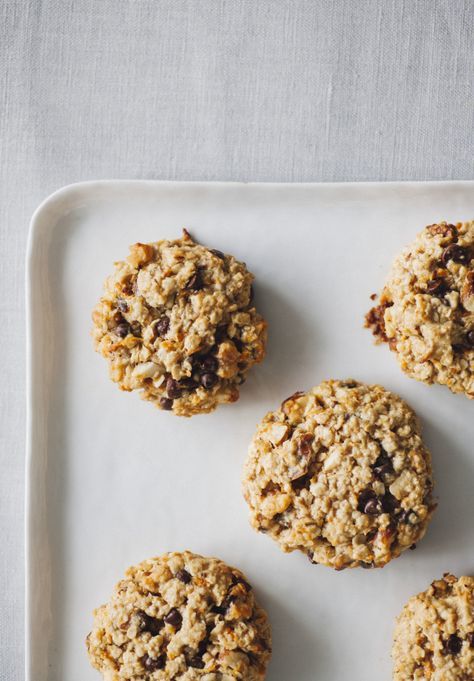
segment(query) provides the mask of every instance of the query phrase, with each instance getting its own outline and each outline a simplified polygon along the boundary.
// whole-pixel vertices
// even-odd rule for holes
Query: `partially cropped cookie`
[[[366,317],[367,323],[379,340],[388,341],[390,347],[396,354],[402,370],[413,378],[428,383],[438,383],[448,386],[454,393],[462,393],[474,400],[474,222],[459,223],[455,225],[444,223],[427,226],[408,247],[395,260],[380,298],[380,304],[372,309]]]
[[[271,536],[287,552],[297,549],[307,554],[313,562],[339,569],[351,567],[381,567],[422,538],[435,506],[432,497],[433,485],[430,454],[423,444],[417,419],[413,411],[401,398],[379,386],[349,381],[329,380],[307,392],[296,393],[284,401],[278,410],[268,413],[258,427],[250,447],[244,469],[243,492],[251,513],[251,522],[254,528]]]
[[[435,581],[427,590],[410,599],[397,619],[392,654],[394,662],[393,681],[472,681],[474,677],[474,578],[465,576],[458,579],[452,575],[446,573],[442,579]]]
[[[93,337],[97,351],[108,360],[110,376],[124,391],[139,390],[144,399],[151,401],[159,408],[184,416],[210,412],[220,403],[233,402],[239,398],[239,386],[244,382],[250,368],[264,358],[266,341],[266,323],[252,304],[252,275],[243,264],[231,256],[195,243],[185,230],[181,239],[132,246],[128,259],[115,263],[115,273],[105,281],[105,292],[93,313]]]
[[[93,628],[87,639],[87,647],[91,664],[101,672],[105,681],[235,681],[259,681],[264,679],[271,652],[271,639],[270,628],[266,614],[256,603],[252,588],[241,572],[214,558],[207,558],[188,552],[167,554],[147,560],[127,570],[125,578],[117,584],[109,602],[95,610]]]

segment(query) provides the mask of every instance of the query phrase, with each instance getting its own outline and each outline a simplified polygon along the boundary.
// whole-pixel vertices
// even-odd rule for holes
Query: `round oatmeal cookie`
[[[117,584],[109,602],[95,610],[93,628],[86,641],[89,657],[93,666],[101,672],[105,681],[235,681],[260,681],[264,678],[271,651],[271,638],[269,622],[265,613],[256,603],[253,591],[242,573],[215,558],[207,558],[188,552],[167,554],[147,560],[128,569],[124,579]]]
[[[396,258],[380,298],[380,304],[372,309],[366,317],[366,325],[370,327],[379,340],[388,341],[390,347],[396,354],[402,370],[411,377],[429,384],[438,383],[448,386],[454,393],[464,393],[469,399],[474,399],[474,222],[459,223],[455,225],[444,222],[428,226],[419,234],[413,243]]]
[[[377,385],[368,385],[351,380],[344,381],[328,380],[307,392],[299,392],[286,399],[278,410],[268,413],[258,427],[250,447],[244,469],[243,492],[251,512],[251,525],[260,531],[269,534],[287,552],[298,549],[307,554],[313,563],[320,563],[340,570],[349,567],[381,567],[422,538],[433,511],[431,458],[421,439],[419,425],[415,414],[401,398]]]
[[[465,576],[458,579],[450,574],[445,574],[443,578],[433,582],[427,590],[410,599],[397,619],[392,652],[394,663],[393,681],[472,681],[474,677],[474,578]]]
[[[96,349],[108,360],[111,378],[125,391],[140,390],[143,398],[152,402],[159,408],[184,416],[210,412],[220,403],[237,401],[240,388],[251,366],[263,360],[266,343],[266,323],[252,304],[252,275],[243,264],[233,257],[195,243],[185,229],[180,239],[131,246],[128,258],[115,264],[115,273],[105,281],[105,293],[93,312],[93,337]]]

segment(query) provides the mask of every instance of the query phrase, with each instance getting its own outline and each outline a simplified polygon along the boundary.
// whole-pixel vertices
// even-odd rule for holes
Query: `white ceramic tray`
[[[472,183],[429,183],[292,185],[126,182],[110,181],[67,186],[46,200],[33,217],[28,254],[28,355],[29,359],[27,533],[27,681],[99,681],[99,675],[89,666],[84,645],[94,607],[104,602],[128,565],[165,551],[186,549],[219,556],[246,571],[273,623],[274,653],[267,681],[380,681],[390,678],[390,652],[393,621],[406,599],[446,571],[474,574],[474,403],[441,387],[428,387],[404,377],[387,347],[376,347],[362,322],[373,292],[379,290],[393,256],[425,225],[443,219],[456,221],[473,217],[474,187]],[[240,487],[241,466],[256,422],[287,395],[330,377],[351,377],[382,384],[404,396],[422,417],[426,439],[433,453],[439,508],[426,537],[414,552],[409,551],[380,571],[348,570],[338,573],[321,566],[312,566],[302,554],[283,555],[274,542],[250,529]],[[127,255],[129,243],[177,237],[185,225],[199,241],[243,259],[256,276],[256,304],[269,322],[268,356],[243,387],[240,401],[209,415],[183,419],[157,410],[134,395],[120,392],[108,379],[105,361],[93,351],[90,335],[90,312],[114,261]]]

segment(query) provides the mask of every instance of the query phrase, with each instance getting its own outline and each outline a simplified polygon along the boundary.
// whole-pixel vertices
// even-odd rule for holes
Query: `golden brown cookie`
[[[207,558],[188,552],[167,554],[147,560],[127,570],[125,578],[117,584],[109,602],[95,610],[93,628],[87,639],[87,648],[91,664],[101,672],[105,681],[260,681],[264,679],[271,652],[271,639],[270,628],[266,614],[256,603],[252,588],[241,572],[214,558]]]
[[[284,551],[301,550],[313,561],[339,569],[350,567],[381,567],[422,538],[435,506],[432,497],[433,485],[430,454],[422,442],[418,421],[413,411],[401,398],[377,385],[368,385],[351,380],[343,381],[329,380],[304,393],[297,393],[284,401],[278,410],[268,413],[259,425],[250,447],[244,470],[243,492],[250,509],[252,527],[271,536]]]
[[[472,681],[474,677],[474,580],[471,576],[458,578],[446,573],[443,578],[434,582],[427,590],[410,599],[397,619],[392,654],[394,662],[393,681]]]
[[[210,412],[220,403],[237,401],[240,387],[251,367],[264,359],[266,343],[266,324],[252,304],[252,275],[243,264],[233,257],[195,243],[185,230],[181,239],[133,245],[128,259],[115,263],[115,273],[105,281],[105,293],[93,312],[93,336],[96,350],[107,359],[111,378],[125,391],[139,390],[144,399],[151,401],[159,408],[184,416]]]
[[[438,383],[448,386],[454,393],[463,393],[470,399],[474,399],[474,222],[459,223],[455,225],[444,222],[427,226],[416,238],[395,260],[380,298],[380,302],[366,315],[366,325],[370,327],[379,340],[388,342],[390,347],[396,354],[402,370],[411,377],[429,384]]]

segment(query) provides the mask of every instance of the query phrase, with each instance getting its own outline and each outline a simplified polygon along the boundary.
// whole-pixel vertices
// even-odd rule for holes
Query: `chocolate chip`
[[[169,611],[169,613],[164,617],[164,621],[168,624],[172,626],[177,630],[181,629],[182,621],[182,617],[179,611],[175,607]]]
[[[426,292],[434,296],[440,296],[447,292],[447,285],[445,280],[438,277],[436,277],[427,282],[426,287]]]
[[[165,397],[161,397],[159,401],[159,403],[160,407],[164,410],[172,410],[173,402],[173,400]]]
[[[185,568],[178,570],[175,575],[176,578],[185,584],[189,584],[192,580],[192,576],[191,575]]]
[[[172,399],[178,399],[181,395],[181,390],[178,381],[169,376],[166,383],[166,390],[168,397]]]
[[[239,339],[234,337],[234,338],[231,339],[236,348],[239,352],[241,354],[244,348],[244,343]]]
[[[365,536],[367,542],[369,543],[373,541],[378,533],[378,529],[376,528],[374,528],[368,532]]]
[[[253,285],[250,286],[249,297],[249,303],[252,303],[254,299],[255,294]]]
[[[131,330],[134,336],[139,337],[141,336],[142,328],[139,322],[137,321],[133,321],[130,325]]]
[[[467,634],[467,640],[471,648],[474,648],[474,632]]]
[[[392,463],[387,453],[383,451],[379,456],[375,462],[372,468],[374,473],[377,477],[382,478],[386,475],[392,474],[394,472]]]
[[[202,669],[205,667],[205,663],[202,658],[197,655],[195,655],[195,656],[187,658],[188,665],[193,668]]]
[[[392,513],[399,505],[398,500],[390,492],[386,492],[381,500],[382,507],[383,513]]]
[[[367,562],[361,561],[360,563],[360,567],[361,567],[364,569],[373,569],[375,566],[376,565],[372,562]]]
[[[378,499],[374,498],[375,499],[370,499],[366,504],[364,508],[364,513],[370,515],[377,515],[380,513],[381,509],[380,503]]]
[[[291,481],[292,488],[295,492],[299,492],[303,489],[309,489],[312,481],[312,477],[311,474],[307,474]]]
[[[227,608],[226,609],[225,605],[218,605],[216,604],[211,607],[211,611],[216,614],[221,615],[225,615]]]
[[[380,512],[380,506],[376,495],[374,491],[370,489],[366,489],[361,492],[358,498],[358,503],[357,508],[361,513],[376,514]]]
[[[194,390],[198,387],[198,383],[192,378],[191,377],[187,377],[179,380],[179,385],[182,389],[191,391]]]
[[[452,347],[453,353],[458,354],[463,354],[466,348],[465,347],[463,344],[455,343],[453,343],[451,347]]]
[[[465,247],[455,244],[451,244],[445,248],[442,254],[441,259],[445,266],[451,260],[456,263],[465,264],[470,260],[469,254],[469,250]]]
[[[130,328],[129,324],[125,321],[124,321],[117,325],[115,329],[115,333],[121,338],[125,338],[129,333],[130,332]]]
[[[318,562],[314,560],[313,554],[309,553],[307,555],[309,562],[314,565],[318,565]]]
[[[118,298],[117,301],[117,308],[122,312],[127,312],[129,308],[128,305],[128,304],[124,299],[120,298]]]
[[[169,328],[170,321],[168,317],[166,316],[162,316],[158,321],[155,326],[155,331],[156,337],[164,337],[166,334]]]
[[[140,660],[145,670],[152,672],[158,670],[160,670],[164,668],[166,664],[166,658],[164,654],[158,658],[153,658],[147,655],[146,655]]]
[[[217,378],[216,374],[208,372],[209,373],[203,373],[200,378],[201,385],[205,388],[208,389],[212,388],[216,383],[217,382]]]
[[[220,259],[223,260],[225,259],[225,256],[223,252],[217,249],[209,249],[211,253]]]
[[[217,358],[209,354],[210,355],[198,356],[193,359],[193,366],[200,372],[204,373],[211,372],[211,373],[216,372],[218,366],[218,362]]]
[[[247,592],[250,592],[252,589],[251,585],[241,576],[237,574],[234,573],[232,577],[232,583],[234,586],[239,584],[243,586]]]
[[[474,329],[471,330],[466,333],[466,340],[469,345],[474,347]]]
[[[201,274],[198,269],[192,276],[186,284],[185,288],[188,290],[197,291],[201,290],[204,285]]]
[[[409,548],[409,550],[413,551],[416,550],[417,546],[416,544],[412,544]]]
[[[451,634],[445,643],[444,642],[444,647],[447,654],[457,655],[461,651],[462,645],[462,640],[455,634]]]
[[[146,632],[154,636],[158,635],[164,625],[163,621],[148,615],[147,613],[142,610],[138,610],[136,614],[137,618],[137,627],[139,632],[142,633]]]

